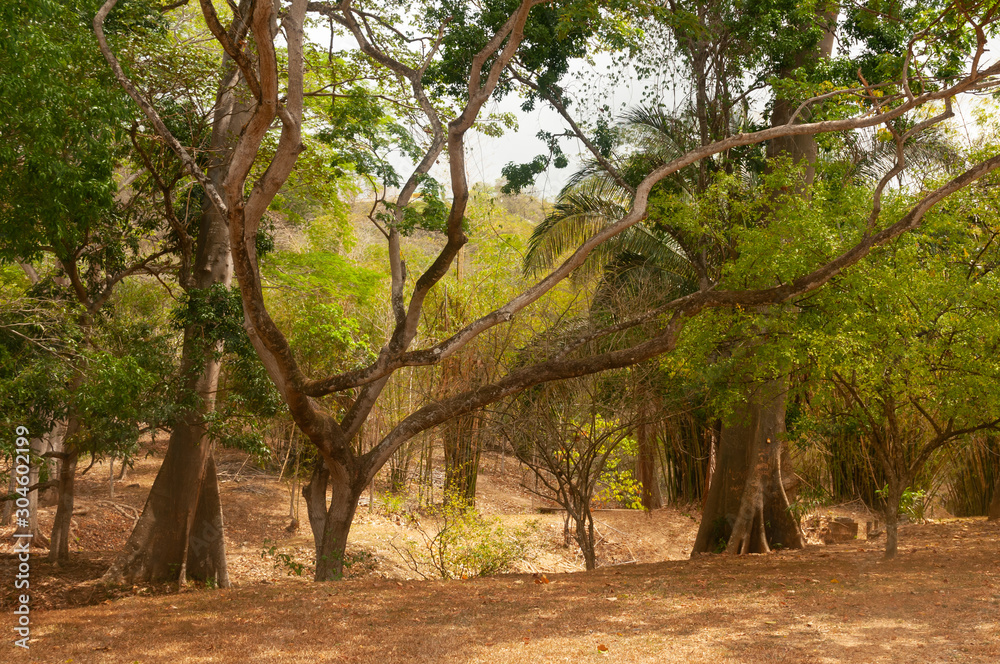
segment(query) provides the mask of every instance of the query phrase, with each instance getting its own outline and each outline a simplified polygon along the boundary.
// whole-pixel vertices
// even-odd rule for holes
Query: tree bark
[[[805,544],[800,530],[789,510],[788,493],[793,484],[781,471],[790,466],[784,441],[785,433],[784,425],[786,381],[781,378],[766,382],[751,399],[742,412],[734,414],[723,426],[717,453],[717,466],[712,478],[698,534],[691,555],[704,552],[763,553],[775,548],[800,548]]]
[[[58,423],[43,437],[43,445],[51,450],[57,447],[62,454],[58,465],[56,510],[49,547],[48,561],[53,563],[64,564],[69,561],[69,543],[75,499],[75,475],[79,453],[72,440],[80,424],[77,414],[71,410],[68,419]],[[73,392],[79,389],[80,379],[76,377],[71,388]]]
[[[584,557],[585,565],[585,570],[590,571],[596,569],[596,548],[592,513],[585,503],[580,510],[583,516],[575,518],[576,524],[576,533],[575,537]]]
[[[887,560],[896,556],[898,547],[898,530],[899,514],[903,487],[903,483],[892,475],[888,482],[888,494],[886,500],[886,505],[883,513],[886,523],[886,542],[884,556]]]
[[[71,530],[75,493],[75,478],[78,456],[78,452],[70,444],[66,451],[66,456],[62,458],[59,466],[57,510],[54,521],[48,558],[49,562],[60,564],[66,564],[69,559],[69,541],[71,534]],[[71,429],[76,428],[71,425]]]
[[[339,464],[334,464],[334,468],[329,470],[332,488],[330,502],[323,520],[321,533],[316,533],[312,510],[310,510],[310,522],[314,529],[314,539],[318,541],[315,577],[315,581],[329,581],[342,579],[343,575],[347,540],[360,496],[368,482],[358,481],[358,474]]]
[[[330,474],[322,457],[318,458],[309,483],[302,488],[302,494],[305,500],[310,524],[314,539],[314,544],[317,554],[321,550],[328,506],[327,501],[327,489],[329,484]]]
[[[182,584],[189,579],[198,579],[224,588],[229,585],[226,567],[223,523],[211,443],[205,439],[200,409],[194,409],[172,432],[168,449],[140,517],[123,553],[105,576],[106,580],[116,583],[133,583],[154,581],[177,581]]]
[[[367,485],[358,473],[352,473],[344,466],[334,463],[333,471],[322,458],[317,461],[310,481],[301,491],[305,499],[316,552],[316,566],[314,580],[319,581],[340,580],[343,576],[347,540],[356,510],[359,497]],[[333,491],[327,504],[327,489],[332,485]]]

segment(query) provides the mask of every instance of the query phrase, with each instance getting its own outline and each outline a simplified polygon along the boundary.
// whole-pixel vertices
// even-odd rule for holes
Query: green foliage
[[[5,231],[0,237],[0,260],[37,259],[46,245],[65,258],[85,237],[101,235],[106,243],[124,230],[114,214],[116,186],[114,172],[123,133],[134,113],[94,44],[90,21],[100,3],[92,0],[83,3],[60,0],[41,0],[29,3],[4,3],[0,10],[0,19],[5,27],[0,40],[0,67],[7,80],[0,90],[0,196],[0,221]],[[149,2],[133,2],[108,25],[109,38],[115,43],[126,33],[151,33],[159,29],[159,15]],[[99,264],[102,253],[83,257]],[[112,253],[122,248],[108,245]],[[113,255],[103,252],[104,261]]]
[[[399,81],[387,80],[364,58],[349,52],[329,52],[310,46],[305,52],[311,89],[337,89],[327,102],[318,100],[310,104],[313,115],[322,123],[311,139],[319,145],[312,145],[313,156],[306,156],[309,170],[327,172],[327,178],[311,178],[313,188],[326,180],[340,185],[358,175],[374,189],[401,187],[403,179],[392,162],[398,156],[415,163],[422,157],[421,148],[410,130],[410,121],[405,110],[396,107],[386,100],[398,95],[402,98],[406,93],[397,89]]]
[[[428,509],[424,517],[410,514],[410,527],[417,531],[420,541],[408,540],[401,546],[394,545],[413,571],[424,578],[436,576],[447,579],[489,575],[508,571],[527,554],[530,537],[538,525],[531,521],[523,527],[512,529],[503,525],[500,518],[485,518],[467,504],[460,494],[445,496],[442,504]]]
[[[315,299],[336,299],[362,305],[366,304],[373,298],[385,275],[381,272],[356,265],[337,253],[327,250],[301,252],[277,251],[263,261],[262,271],[269,279],[282,286],[301,291]]]
[[[418,177],[417,191],[413,200],[402,210],[402,220],[397,223],[395,213],[399,209],[395,204],[384,200],[383,205],[389,211],[376,213],[376,218],[387,226],[395,226],[403,236],[409,236],[417,229],[442,233],[447,230],[447,218],[449,211],[449,206],[444,202],[445,194],[443,186],[436,180],[425,174]]]
[[[473,59],[517,8],[520,3],[513,0],[492,0],[482,3],[469,3],[458,0],[445,0],[429,8],[423,20],[424,28],[436,33],[437,26],[447,22],[440,58],[428,69],[426,80],[444,92],[460,100],[468,90],[468,81]],[[524,38],[517,57],[527,71],[536,72],[543,87],[553,85],[568,71],[570,58],[584,56],[587,39],[602,25],[601,12],[593,2],[570,2],[544,4],[533,7],[524,27]],[[512,91],[513,83],[508,72],[504,72],[494,94],[498,99]],[[493,62],[492,58],[484,62],[480,74],[484,81]],[[536,97],[530,97],[528,104]]]
[[[223,376],[220,382],[221,388],[215,411],[207,416],[208,435],[225,446],[248,452],[261,461],[271,455],[264,437],[264,427],[258,425],[259,419],[274,417],[284,409],[284,404],[259,359],[243,326],[243,310],[238,287],[227,288],[222,284],[215,284],[207,289],[191,289],[185,295],[180,305],[172,312],[171,321],[176,330],[185,330],[189,336],[189,342],[202,344],[207,351],[224,360]]]
[[[829,497],[822,486],[806,485],[799,489],[796,498],[788,507],[789,511],[797,522],[801,522],[803,517],[829,502]]]
[[[599,488],[594,497],[597,504],[607,505],[611,504],[618,505],[627,509],[642,510],[642,485],[634,476],[632,469],[628,467],[634,461],[637,450],[637,444],[634,438],[626,436],[611,453],[603,449],[599,449],[598,454],[606,455],[606,460],[599,476],[598,482]]]
[[[65,414],[69,396],[67,388],[72,370],[72,361],[79,355],[80,331],[73,323],[73,308],[66,303],[48,298],[23,295],[0,299],[0,422],[10,430],[19,425],[25,426],[32,432],[47,431],[53,423]]]
[[[916,489],[908,488],[903,491],[901,498],[900,505],[901,512],[907,516],[912,522],[922,523],[925,519],[925,515],[928,497],[925,491],[921,489]]]
[[[49,430],[54,422],[75,411],[80,423],[73,442],[78,450],[98,456],[109,454],[125,459],[134,452],[138,439],[145,428],[168,426],[175,412],[174,369],[174,348],[169,331],[158,326],[155,310],[142,288],[126,287],[104,307],[85,336],[76,323],[79,311],[61,300],[30,295],[48,289],[44,282],[24,296],[6,301],[0,309],[0,409],[12,424],[23,424],[36,434]]]
[[[402,494],[397,494],[390,492],[385,492],[377,494],[377,502],[380,512],[384,515],[388,517],[402,516],[406,511],[407,496]]]
[[[929,497],[924,489],[916,489],[912,487],[905,488],[900,497],[900,502],[898,508],[898,514],[906,516],[911,522],[922,523],[925,519],[925,515],[927,504]],[[887,484],[884,487],[876,492],[880,499],[885,500],[889,497],[889,488]]]
[[[500,170],[506,181],[502,188],[502,192],[506,194],[516,194],[533,185],[536,178],[548,169],[550,165],[558,169],[566,168],[569,162],[558,141],[556,136],[546,131],[540,131],[537,137],[545,143],[550,151],[547,155],[538,155],[529,162],[520,164],[508,163]],[[605,147],[610,151],[610,136],[606,134],[600,139]],[[607,129],[606,122],[603,128]]]
[[[263,560],[269,557],[273,559],[274,568],[282,570],[288,575],[301,576],[306,569],[306,564],[296,561],[293,555],[284,551],[279,551],[278,546],[269,539],[265,538],[260,556]]]

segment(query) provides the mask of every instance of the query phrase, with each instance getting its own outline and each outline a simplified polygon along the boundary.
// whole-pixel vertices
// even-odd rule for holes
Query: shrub
[[[406,540],[403,545],[392,544],[413,571],[424,578],[438,577],[445,579],[483,576],[512,570],[514,565],[526,556],[530,536],[538,525],[533,521],[523,528],[506,528],[498,518],[486,518],[470,507],[460,495],[450,495],[439,505],[428,509],[423,521],[412,512],[409,516],[409,524],[419,536],[418,540]]]

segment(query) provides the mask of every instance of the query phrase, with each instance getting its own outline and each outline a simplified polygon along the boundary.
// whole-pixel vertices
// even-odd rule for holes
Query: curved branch
[[[230,39],[227,32],[221,23],[211,0],[199,0],[206,23],[210,31],[226,52],[237,64],[253,96],[259,101],[261,97],[261,88],[254,71],[252,63],[246,53]]]
[[[195,177],[205,190],[213,204],[222,215],[226,215],[228,211],[225,201],[208,176],[202,171],[193,158],[168,129],[153,106],[142,96],[125,74],[117,58],[108,45],[103,28],[107,16],[119,0],[106,0],[93,20],[93,28],[101,51],[119,83],[140,108],[154,126],[157,132],[166,142],[182,162],[187,170]]]
[[[427,405],[405,418],[393,429],[369,452],[361,458],[362,470],[369,476],[373,475],[402,443],[419,433],[456,416],[467,413],[541,383],[582,376],[636,364],[673,349],[683,324],[683,317],[676,313],[655,337],[634,346],[579,359],[555,359],[515,370],[496,382]]]

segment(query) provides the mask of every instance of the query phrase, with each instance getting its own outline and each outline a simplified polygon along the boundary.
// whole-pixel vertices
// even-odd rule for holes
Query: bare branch
[[[609,173],[619,185],[629,192],[634,195],[635,189],[624,178],[618,169],[614,167],[581,129],[569,113],[560,95],[554,94],[548,90],[544,90],[535,83],[519,73],[513,73],[514,78],[533,90],[549,102],[566,121],[570,126],[573,133],[584,145],[605,171]]]

